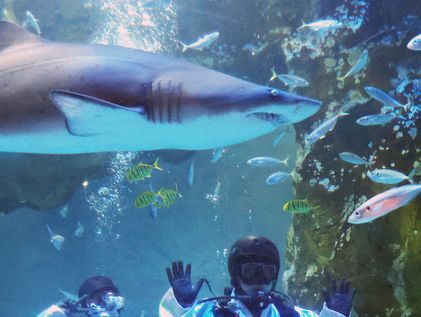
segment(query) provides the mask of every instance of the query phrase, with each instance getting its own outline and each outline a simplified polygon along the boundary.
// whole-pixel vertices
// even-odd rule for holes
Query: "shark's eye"
[[[360,216],[360,214],[357,210],[355,213],[356,216]]]
[[[366,208],[369,212],[371,208],[370,207],[370,206],[367,206]]]

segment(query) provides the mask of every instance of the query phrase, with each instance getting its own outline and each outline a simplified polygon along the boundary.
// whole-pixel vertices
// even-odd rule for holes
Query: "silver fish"
[[[407,45],[407,48],[411,50],[417,51],[421,51],[421,33],[410,40]]]
[[[335,20],[329,19],[325,19],[327,20],[320,20],[309,23],[304,23],[304,20],[302,26],[301,26],[296,30],[300,30],[307,27],[308,28],[315,31],[319,31],[323,29],[335,28],[340,26],[343,24],[340,22]]]
[[[263,166],[267,167],[269,166],[284,165],[288,167],[288,162],[289,156],[284,159],[285,160],[281,160],[271,157],[256,157],[248,160],[247,163],[249,165],[257,167],[258,166]]]
[[[347,152],[343,152],[339,154],[339,156],[343,161],[356,165],[371,165],[375,163],[374,161],[367,161],[359,156],[353,153]]]
[[[188,180],[189,185],[192,186],[193,186],[194,178],[194,160],[192,160],[189,167]]]
[[[41,34],[41,30],[38,23],[39,22],[30,11],[26,11],[25,15],[26,17],[25,21],[24,22],[24,26],[33,30],[39,35]]]
[[[182,52],[184,52],[188,49],[193,49],[201,51],[202,50],[207,47],[211,44],[219,37],[220,33],[218,32],[212,32],[214,33],[207,34],[198,39],[196,42],[189,44],[184,44],[183,42],[179,41],[182,45],[182,47],[183,45]]]
[[[64,243],[65,238],[62,236],[58,234],[55,234],[52,230],[48,224],[47,225],[47,229],[50,235],[50,241],[58,251],[60,251],[63,243]]]
[[[365,86],[365,91],[373,98],[385,105],[388,106],[395,108],[405,108],[405,105],[403,105],[399,102],[386,93],[379,89],[374,87],[367,86],[366,88]]]
[[[360,118],[356,120],[356,123],[365,126],[382,125],[386,124],[390,122],[397,117],[396,116],[396,115],[392,113],[389,113],[385,114],[378,114],[365,116]]]
[[[211,163],[215,163],[221,158],[225,151],[225,148],[223,147],[219,148],[217,148],[213,150],[211,159]]]
[[[406,205],[418,195],[421,191],[421,184],[412,184],[393,188],[377,195],[371,198],[355,210],[348,218],[348,223],[357,224],[367,223],[385,215],[396,209]]]
[[[291,176],[291,173],[283,172],[279,172],[281,171],[271,174],[266,180],[266,184],[271,185],[275,185],[281,183],[279,182],[283,182]]]
[[[367,176],[373,181],[378,183],[387,184],[392,184],[392,185],[400,183],[406,180],[407,180],[412,183],[413,183],[412,176],[414,175],[415,169],[408,175],[406,175],[398,171],[389,169],[376,169],[372,171],[367,171]]]
[[[77,225],[77,226],[74,233],[75,237],[79,237],[79,238],[83,236],[84,232],[84,227],[78,220]]]
[[[342,81],[346,78],[354,75],[361,71],[367,64],[369,59],[368,52],[367,50],[364,50],[359,57],[357,61],[345,75],[341,77],[338,77],[337,79]]]
[[[343,116],[350,115],[347,113],[339,113],[339,114],[325,121],[309,134],[306,139],[306,143],[311,145],[312,144],[325,137],[326,134],[334,129],[338,119]]]
[[[272,75],[270,79],[270,81],[271,81],[277,78],[282,81],[285,85],[291,86],[292,88],[299,87],[305,87],[309,85],[308,81],[300,77],[295,75],[283,74],[278,74],[276,73],[274,67],[270,70],[272,71]]]
[[[276,147],[280,142],[284,135],[285,135],[286,131],[282,131],[273,141],[272,143],[273,147]]]

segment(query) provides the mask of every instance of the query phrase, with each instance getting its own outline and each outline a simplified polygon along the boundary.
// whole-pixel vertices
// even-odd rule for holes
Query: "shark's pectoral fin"
[[[128,124],[135,123],[142,117],[146,117],[144,107],[128,108],[103,100],[94,97],[66,91],[58,90],[52,90],[49,95],[54,104],[63,114],[66,120],[66,126],[70,134],[77,136],[92,136],[100,134],[118,132],[119,128]]]

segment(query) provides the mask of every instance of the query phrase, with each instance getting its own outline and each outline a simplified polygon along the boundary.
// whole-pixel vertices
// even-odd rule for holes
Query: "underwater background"
[[[286,126],[269,135],[223,149],[220,158],[212,151],[165,151],[71,155],[0,154],[0,316],[33,316],[64,297],[60,290],[75,293],[84,279],[95,274],[103,274],[112,278],[126,298],[125,316],[157,316],[159,301],[169,286],[165,269],[174,260],[182,260],[192,264],[193,281],[203,276],[209,279],[215,294],[220,294],[229,283],[226,265],[227,250],[235,240],[248,234],[263,235],[275,241],[281,252],[282,272],[277,287],[287,292],[302,307],[320,310],[323,302],[321,291],[335,277],[348,277],[358,293],[354,302],[354,316],[421,316],[421,196],[410,204],[370,224],[352,225],[346,221],[351,212],[368,198],[389,188],[368,179],[366,166],[354,166],[339,159],[338,153],[348,151],[374,161],[374,168],[388,167],[407,173],[415,169],[413,179],[419,182],[421,158],[421,101],[421,53],[407,49],[406,44],[421,31],[421,2],[416,0],[333,1],[325,0],[196,0],[184,1],[0,0],[4,18],[21,25],[28,10],[38,19],[42,37],[50,40],[121,45],[179,57],[254,82],[288,90],[281,81],[269,81],[273,66],[277,73],[291,73],[307,79],[309,86],[296,88],[295,92],[323,100],[323,107],[316,115],[294,126]],[[154,187],[178,188],[181,196],[170,208],[160,208],[154,220],[147,208],[135,208],[133,202],[138,194],[149,189],[149,182],[129,182],[126,177],[128,169],[139,162],[153,163],[158,158],[163,171],[154,171],[151,180]],[[392,123],[382,126],[361,126],[354,123],[357,118],[380,111],[382,105],[368,96],[363,89],[367,86],[379,87],[404,104],[410,101],[412,105]],[[271,156],[282,160],[288,157],[289,165],[279,168],[285,172],[293,172],[291,178],[275,186],[268,186],[265,181],[275,168],[253,168],[245,162],[256,156]],[[341,112],[348,112],[348,116],[340,118],[334,130],[311,147],[304,143],[306,136],[323,121]],[[182,50],[178,41],[193,42],[201,35],[219,31],[219,38],[204,51]],[[304,214],[292,214],[282,211],[282,205],[293,198],[307,199],[317,210]],[[342,27],[326,31],[297,30],[303,23],[327,18],[342,22]],[[339,80],[358,60],[364,50],[368,51],[368,61],[362,70],[350,78]],[[60,252],[51,243],[47,226],[65,238]],[[75,235],[78,222],[84,227],[84,233]],[[274,141],[284,130],[285,134],[276,146]],[[205,286],[199,296],[210,296]]]

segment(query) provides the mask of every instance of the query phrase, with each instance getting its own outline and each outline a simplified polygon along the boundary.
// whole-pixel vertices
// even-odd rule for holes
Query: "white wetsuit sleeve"
[[[159,316],[162,317],[177,317],[184,316],[194,307],[194,303],[191,307],[185,308],[180,305],[174,295],[172,288],[169,288],[161,300],[159,307]]]
[[[305,309],[295,306],[294,308],[300,315],[300,317],[347,317],[342,314],[338,312],[332,310],[327,307],[326,303],[324,303],[323,308],[319,315],[314,312],[310,310]]]
[[[310,310],[301,308],[301,307],[296,306],[295,305],[294,310],[300,314],[300,317],[319,317],[316,313]]]
[[[319,317],[347,317],[342,314],[333,310],[329,309],[326,304],[327,303],[324,303],[323,308],[319,315]]]
[[[36,316],[39,317],[67,317],[67,315],[64,310],[59,307],[55,305],[53,305],[47,309]]]

